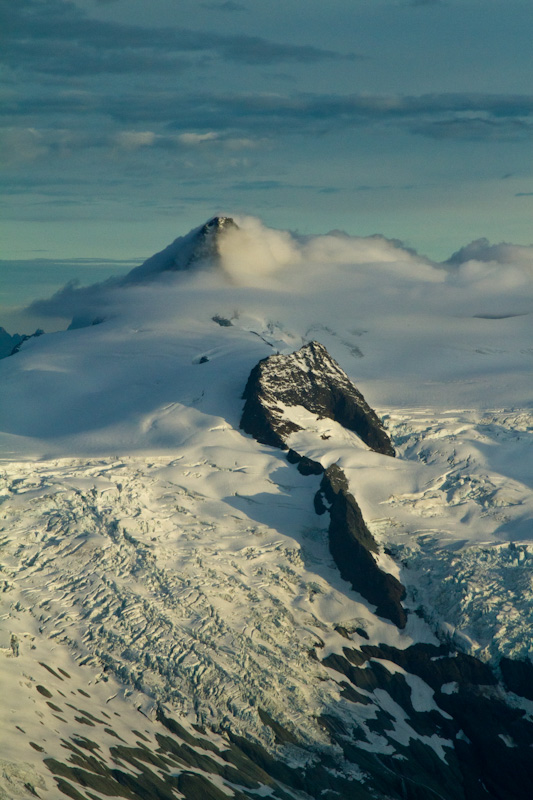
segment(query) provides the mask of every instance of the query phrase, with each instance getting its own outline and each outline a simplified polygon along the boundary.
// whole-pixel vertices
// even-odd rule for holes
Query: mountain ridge
[[[103,323],[31,339],[1,364],[0,563],[0,692],[10,702],[1,741],[0,790],[10,800],[114,797],[162,800],[265,796],[295,800],[342,797],[348,800],[529,800],[532,790],[533,706],[529,695],[533,552],[530,531],[533,506],[530,478],[533,417],[521,394],[530,379],[529,330],[526,317],[487,318],[496,289],[509,309],[524,307],[527,285],[484,283],[476,269],[438,271],[393,245],[347,237],[291,237],[244,221],[239,262],[254,270],[253,254],[266,247],[262,278],[230,282],[212,264],[219,226],[204,233],[205,254],[188,269],[166,270],[166,279],[103,284],[55,299]],[[171,264],[187,264],[199,227],[177,244]],[[248,402],[255,398],[260,426],[240,427]],[[382,583],[379,596],[371,595],[364,582],[372,572]],[[356,408],[367,428],[352,425]]]

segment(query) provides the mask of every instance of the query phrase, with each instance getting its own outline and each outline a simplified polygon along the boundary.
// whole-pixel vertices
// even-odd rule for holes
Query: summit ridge
[[[220,239],[228,230],[238,230],[238,226],[232,218],[227,216],[214,216],[201,226],[192,230],[184,236],[178,238],[164,249],[148,259],[139,266],[130,271],[122,282],[127,284],[150,279],[161,273],[176,271],[186,271],[194,268],[202,264],[209,264],[216,267],[220,265]]]

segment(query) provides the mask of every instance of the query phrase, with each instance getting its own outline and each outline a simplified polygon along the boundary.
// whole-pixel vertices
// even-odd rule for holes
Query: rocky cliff
[[[394,457],[395,452],[389,437],[377,416],[345,373],[322,344],[312,341],[290,355],[273,355],[259,362],[250,374],[243,396],[246,401],[241,420],[241,428],[262,443],[287,449],[286,438],[301,427],[283,417],[283,406],[302,406],[318,416],[330,418],[356,434],[374,451]]]
[[[273,355],[259,362],[250,374],[243,396],[246,401],[241,420],[241,428],[264,444],[287,449],[287,437],[302,428],[284,415],[284,407],[301,406],[319,416],[332,419],[358,435],[373,451],[394,457],[395,452],[389,437],[379,419],[346,374],[320,343],[313,341],[291,355]],[[349,489],[346,477],[336,464],[325,471],[315,505],[316,513],[330,512],[329,540],[330,551],[343,579],[351,583],[352,587],[376,607],[376,613],[392,621],[401,628],[405,627],[407,617],[401,603],[405,596],[405,589],[395,577],[383,571],[376,562],[377,543],[365,524],[360,508]],[[288,454],[288,461],[296,464],[303,475],[318,474],[324,470],[321,465],[291,449]]]

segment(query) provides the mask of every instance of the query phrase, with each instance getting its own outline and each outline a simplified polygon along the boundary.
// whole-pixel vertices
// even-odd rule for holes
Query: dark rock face
[[[325,471],[320,488],[330,506],[329,544],[331,553],[343,578],[351,583],[353,589],[361,594],[370,602],[375,605],[377,614],[390,620],[400,628],[406,627],[407,615],[401,604],[406,594],[404,587],[393,575],[383,572],[377,564],[372,554],[378,552],[377,543],[365,524],[361,511],[355,499],[348,489],[348,483],[344,474],[336,464]]]
[[[221,234],[230,229],[238,229],[238,227],[232,218],[228,217],[221,217],[217,216],[205,223],[196,234],[192,242],[192,246],[191,251],[185,259],[183,268],[186,269],[192,268],[196,263],[205,260],[210,260],[218,262],[220,258],[220,252],[219,247]]]
[[[528,660],[513,660],[505,657],[500,660],[500,668],[505,686],[510,691],[529,700],[533,700],[533,664]]]
[[[395,747],[403,757],[400,761],[385,755],[370,755],[365,766],[373,776],[373,785],[377,788],[376,780],[385,782],[387,798],[436,798],[443,800],[527,800],[533,793],[533,762],[531,755],[533,728],[524,711],[511,705],[491,668],[474,657],[452,651],[444,645],[416,644],[402,650],[383,644],[376,646],[364,645],[358,650],[344,646],[342,655],[333,653],[320,661],[323,665],[345,676],[352,685],[342,683],[344,697],[354,704],[371,703],[375,692],[385,692],[405,711],[407,724],[420,736],[438,736],[447,741],[445,763],[422,742],[411,739],[407,747]],[[433,689],[436,708],[416,711],[411,686],[404,675],[390,671],[386,664],[391,661],[405,669],[406,673],[417,676]],[[342,747],[346,758],[363,766],[360,750],[345,736],[341,736],[336,725],[329,725],[328,730],[332,739]],[[380,711],[369,726],[378,734],[386,736],[393,726],[386,712]],[[393,774],[402,780],[394,785]],[[450,692],[445,685],[456,684]]]
[[[243,397],[246,401],[241,421],[241,428],[262,443],[287,450],[286,439],[288,435],[301,429],[297,424],[284,419],[279,404],[290,406],[302,406],[312,413],[335,420],[344,427],[354,432],[374,451],[391,456],[396,455],[391,441],[377,416],[344,372],[321,344],[313,341],[290,355],[273,355],[259,362],[250,375]]]
[[[478,659],[441,644],[416,643],[403,649],[384,644],[371,644],[364,628],[350,630],[340,626],[336,631],[347,640],[341,651],[319,656],[324,643],[318,642],[308,655],[335,675],[344,702],[353,706],[353,718],[331,706],[315,720],[332,742],[341,749],[345,762],[353,764],[367,776],[368,782],[347,784],[344,778],[334,782],[325,759],[317,768],[306,768],[297,778],[250,743],[238,742],[247,756],[276,779],[315,798],[327,794],[351,800],[377,798],[398,800],[528,800],[533,796],[533,724],[522,709],[518,709],[505,690],[533,699],[533,664],[502,659],[500,664],[503,686],[492,668]],[[283,407],[300,405],[321,416],[327,416],[356,431],[367,444],[380,453],[395,454],[377,418],[322,346],[313,342],[291,356],[273,356],[260,362],[252,371],[244,395],[246,402],[240,426],[261,442],[287,450],[286,438],[299,427],[283,418]],[[378,545],[367,526],[343,471],[335,464],[324,470],[322,465],[289,448],[286,459],[305,475],[322,475],[320,487],[313,500],[317,514],[330,513],[329,547],[341,575],[376,608],[376,613],[403,629],[408,618],[402,604],[406,590],[394,576],[381,571],[376,560]],[[266,713],[261,718],[281,742],[286,734]],[[397,736],[399,720],[407,738]],[[373,736],[381,745],[367,747]],[[354,646],[355,635],[366,641]],[[366,733],[361,732],[361,720],[365,720]]]
[[[287,449],[286,438],[301,427],[283,417],[283,406],[302,406],[319,416],[333,419],[359,435],[368,446],[379,453],[394,456],[394,448],[379,419],[340,367],[331,357],[324,346],[313,341],[292,354],[271,356],[259,362],[250,374],[243,397],[245,401],[240,427],[263,444]],[[314,505],[317,515],[330,511],[329,542],[330,550],[343,578],[352,584],[352,588],[376,606],[376,613],[402,628],[406,626],[407,616],[401,604],[406,590],[396,578],[380,569],[373,555],[378,552],[377,544],[365,523],[356,500],[349,491],[345,475],[336,464],[326,469],[319,492],[315,496]],[[290,449],[286,457],[304,475],[317,475],[325,472],[321,464]]]
[[[289,449],[287,456],[287,461],[292,464],[296,464],[299,472],[304,476],[313,475],[318,475],[323,473],[324,469],[320,463],[314,460],[304,456],[302,456],[292,449]]]
[[[431,644],[417,643],[403,650],[384,644],[376,646],[370,645],[362,645],[360,651],[365,658],[377,658],[391,661],[407,671],[420,677],[434,690],[438,690],[444,684],[456,682],[465,685],[481,685],[492,686],[497,684],[497,679],[489,666],[472,656],[459,652],[451,651],[444,645],[436,646]]]
[[[2,327],[0,327],[0,358],[8,357],[8,356],[16,354],[20,349],[24,342],[32,338],[41,336],[45,332],[41,329],[37,329],[34,333],[29,335],[23,334],[24,335],[17,334],[11,335]]]
[[[16,334],[10,335],[4,328],[0,326],[0,359],[11,355],[15,347],[21,343],[24,339],[24,335]]]
[[[19,352],[24,342],[30,339],[39,337],[44,334],[44,330],[38,328],[33,334],[29,335],[23,335],[20,340],[12,350],[11,355],[14,355]]]

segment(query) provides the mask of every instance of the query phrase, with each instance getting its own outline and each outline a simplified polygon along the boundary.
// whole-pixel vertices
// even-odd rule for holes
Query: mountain
[[[19,349],[23,343],[25,341],[30,338],[42,335],[45,332],[41,329],[37,329],[32,335],[25,335],[15,334],[11,335],[2,327],[0,327],[0,358],[4,358],[11,355]]]
[[[179,237],[165,249],[151,257],[140,266],[132,270],[123,280],[124,284],[133,283],[151,278],[163,272],[170,271],[180,271],[198,268],[203,264],[218,267],[221,259],[220,246],[223,233],[238,227],[232,218],[219,216],[213,218],[183,237]]]
[[[384,237],[302,236],[266,228],[255,219],[218,217],[200,226],[124,277],[76,290],[70,285],[39,305],[39,313],[77,317],[72,329],[27,339],[13,356],[0,362],[0,444],[2,448],[0,690],[5,709],[0,758],[0,798],[144,799],[305,798],[491,800],[529,799],[533,789],[532,539],[531,274],[525,250],[476,244],[441,266]],[[476,259],[482,249],[500,260]]]

